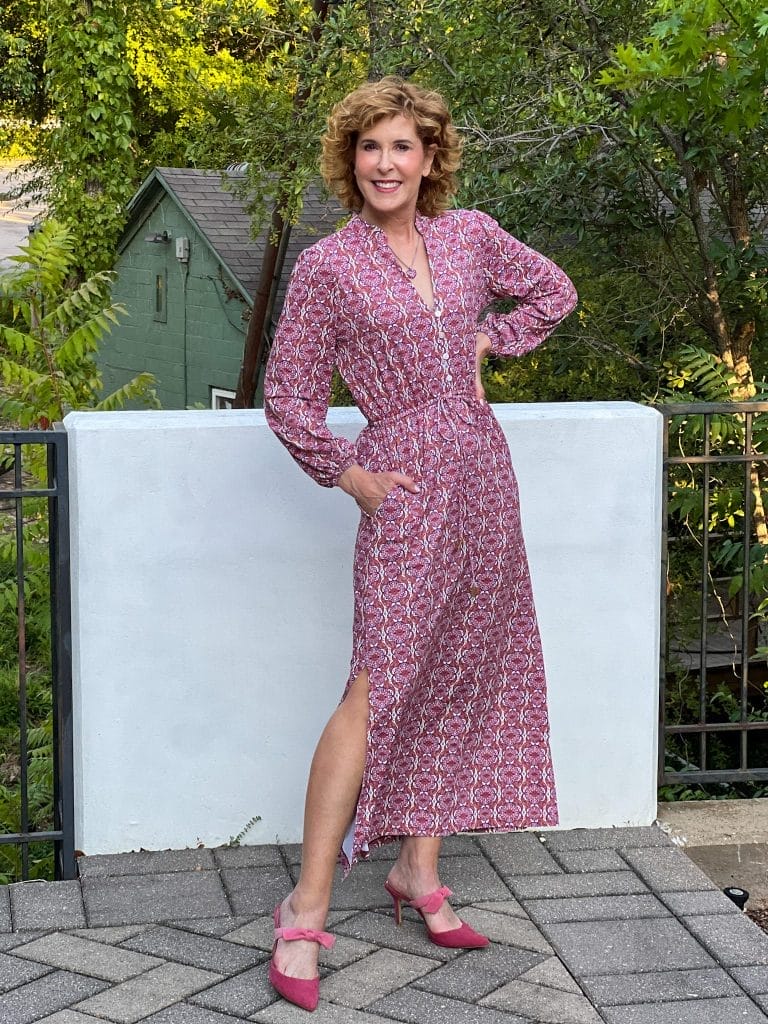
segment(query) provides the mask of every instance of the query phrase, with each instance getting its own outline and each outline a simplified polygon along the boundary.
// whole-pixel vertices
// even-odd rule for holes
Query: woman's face
[[[354,175],[363,199],[362,218],[381,225],[388,220],[414,220],[421,180],[430,171],[436,146],[425,147],[417,134],[413,119],[402,115],[379,119],[371,128],[359,133],[355,151]]]

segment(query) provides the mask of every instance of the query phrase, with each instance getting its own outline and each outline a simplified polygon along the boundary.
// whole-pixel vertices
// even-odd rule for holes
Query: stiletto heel
[[[286,976],[275,967],[274,959],[278,940],[291,941],[296,940],[315,941],[328,950],[335,944],[335,937],[328,933],[312,929],[294,928],[281,928],[280,923],[280,904],[274,910],[275,938],[268,973],[269,982],[278,994],[291,1003],[309,1011],[315,1011],[319,1001],[319,977],[314,979],[303,979]]]
[[[385,881],[385,888],[391,896],[393,900],[394,914],[395,922],[397,926],[401,926],[402,922],[401,896],[392,890],[390,886]]]
[[[433,932],[428,926],[425,913],[433,914],[438,911],[447,897],[453,892],[446,886],[424,896],[413,900],[396,889],[386,880],[383,886],[392,898],[394,907],[395,923],[401,926],[402,918],[401,904],[404,902],[416,910],[422,917],[430,940],[433,944],[447,948],[484,948],[490,944],[490,940],[485,936],[477,932],[464,922],[457,928],[442,932]]]

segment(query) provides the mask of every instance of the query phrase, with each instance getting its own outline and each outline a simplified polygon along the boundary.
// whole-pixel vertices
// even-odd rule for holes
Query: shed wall
[[[99,359],[107,393],[124,384],[139,372],[147,370],[156,376],[158,397],[164,408],[179,409],[197,405],[210,407],[210,387],[235,390],[241,361],[246,325],[242,314],[248,308],[223,275],[219,264],[200,235],[175,204],[166,194],[133,236],[116,264],[117,278],[113,299],[123,304],[129,313],[103,342]],[[164,272],[167,284],[165,323],[155,319],[155,276]],[[187,267],[175,258],[175,238],[190,238],[190,259]],[[148,242],[145,237],[167,231],[172,239],[166,243]]]

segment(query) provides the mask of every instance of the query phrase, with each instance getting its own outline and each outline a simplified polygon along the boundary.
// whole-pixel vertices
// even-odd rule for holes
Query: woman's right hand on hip
[[[410,477],[400,472],[371,472],[356,464],[351,466],[339,477],[338,484],[344,491],[353,497],[362,511],[369,516],[373,516],[390,491],[397,486],[416,494],[419,489],[417,483]]]

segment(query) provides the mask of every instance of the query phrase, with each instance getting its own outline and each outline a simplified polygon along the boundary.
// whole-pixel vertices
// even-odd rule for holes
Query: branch
[[[652,179],[659,191],[670,203],[675,208],[683,215],[692,220],[691,212],[681,203],[675,198],[674,194],[669,191],[658,173],[651,164],[646,161],[644,157],[638,155],[635,157],[640,165],[645,169]]]
[[[658,372],[658,368],[652,363],[648,363],[632,353],[627,352],[617,345],[600,339],[593,335],[592,337],[583,336],[573,336],[575,341],[578,341],[598,352],[606,352],[619,357],[627,364],[636,370],[644,370],[647,372]]]
[[[661,134],[677,158],[686,181],[687,189],[691,210],[691,220],[698,243],[707,292],[706,297],[710,304],[712,324],[720,355],[724,356],[731,348],[730,332],[723,311],[714,264],[708,255],[709,249],[709,234],[701,206],[700,197],[693,167],[685,157],[685,150],[681,139],[665,126],[660,126]]]
[[[714,176],[709,176],[708,182],[710,191],[716,203],[725,223],[728,223],[728,208],[725,200]]]
[[[742,27],[738,19],[731,9],[725,4],[724,0],[718,0],[719,5],[723,10],[726,14],[737,27]]]
[[[562,143],[594,133],[600,134],[606,143],[612,141],[611,130],[604,125],[593,123],[589,123],[564,129],[550,124],[540,128],[499,136],[491,136],[478,126],[456,125],[457,130],[479,137],[487,149],[504,146],[515,148],[530,147],[528,152],[533,154],[543,149],[548,157]]]
[[[609,52],[599,23],[594,13],[588,5],[585,0],[577,0],[577,5],[581,11],[595,41],[601,52],[605,53]]]

